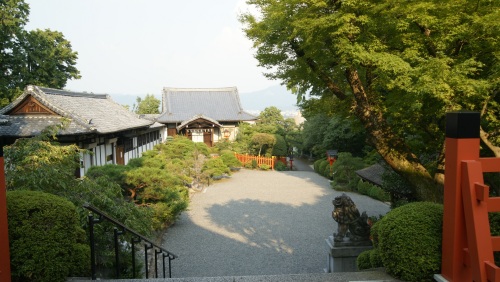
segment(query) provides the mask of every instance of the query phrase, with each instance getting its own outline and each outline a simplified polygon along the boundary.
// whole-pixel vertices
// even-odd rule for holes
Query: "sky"
[[[73,51],[78,51],[77,67],[80,71],[82,78],[78,80],[69,80],[65,88],[72,91],[143,96],[147,94],[159,95],[164,87],[187,87],[200,88],[236,86],[240,93],[259,91],[281,83],[269,80],[262,75],[265,69],[257,66],[258,62],[253,56],[252,42],[246,38],[242,30],[243,26],[238,20],[238,15],[250,9],[243,0],[220,0],[214,1],[198,0],[56,0],[25,0],[30,6],[29,22],[26,26],[26,30],[41,29],[59,30],[71,42]]]

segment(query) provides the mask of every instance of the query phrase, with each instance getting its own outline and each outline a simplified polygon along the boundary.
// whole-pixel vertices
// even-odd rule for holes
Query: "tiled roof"
[[[378,164],[375,164],[369,167],[356,171],[356,174],[363,179],[368,181],[376,185],[381,186],[383,185],[383,181],[382,176],[386,170],[382,165]]]
[[[218,122],[217,121],[203,115],[196,115],[191,118],[182,122],[178,127],[177,125],[177,130],[180,130],[185,127],[185,126],[198,119],[203,119],[219,127],[223,126]]]
[[[174,122],[179,123],[192,118],[197,115],[203,115],[219,122],[230,121],[247,121],[256,120],[256,117],[244,111],[241,106],[238,92],[236,87],[216,88],[166,88],[163,89],[162,113],[157,121],[164,123],[170,123]]]
[[[69,119],[71,121],[69,126],[66,130],[61,132],[62,135],[90,133],[92,132],[104,134],[117,132],[142,127],[147,127],[154,123],[151,120],[141,119],[135,114],[127,110],[122,106],[112,101],[108,95],[92,94],[82,93],[39,87],[31,85],[27,87],[22,95],[6,107],[0,110],[0,115],[6,116],[9,121],[7,125],[0,127],[0,136],[32,136],[37,135],[45,126],[60,123],[61,117]],[[60,116],[50,115],[15,115],[9,116],[8,113],[26,99],[30,95],[43,105]]]

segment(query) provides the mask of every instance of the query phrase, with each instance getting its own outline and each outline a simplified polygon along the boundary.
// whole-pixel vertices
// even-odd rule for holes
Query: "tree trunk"
[[[494,145],[488,138],[488,133],[483,130],[481,126],[480,131],[480,138],[483,143],[491,150],[495,157],[500,158],[500,147]]]
[[[377,106],[370,103],[374,99],[369,99],[357,71],[352,68],[346,69],[346,78],[352,89],[355,100],[355,112],[364,125],[368,133],[368,140],[376,149],[390,167],[404,178],[414,185],[417,199],[424,201],[442,202],[443,194],[443,187],[437,184],[423,165],[419,162],[417,157],[409,150],[402,140],[395,136],[383,117],[382,113]]]

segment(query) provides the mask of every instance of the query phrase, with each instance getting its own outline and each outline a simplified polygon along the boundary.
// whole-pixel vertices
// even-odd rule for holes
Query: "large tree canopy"
[[[441,187],[434,180],[436,169],[442,161],[443,131],[445,112],[457,110],[483,110],[484,140],[490,141],[493,149],[498,143],[498,109],[499,68],[500,1],[438,0],[417,1],[329,0],[291,0],[285,1],[263,0],[250,0],[246,2],[257,7],[258,14],[244,13],[241,18],[247,35],[254,43],[258,63],[269,70],[267,77],[280,80],[301,97],[308,92],[317,98],[332,96],[338,112],[354,114],[365,127],[369,141],[391,167],[411,183],[420,199],[439,201],[442,195]]]
[[[60,32],[48,30],[40,30],[26,31],[24,28],[28,20],[29,12],[29,5],[22,0],[0,0],[0,107],[4,106],[17,97],[28,84],[34,84],[47,87],[62,88],[66,85],[67,80],[80,78],[79,72],[76,68],[77,52],[73,51],[70,43]]]
[[[135,112],[138,114],[159,114],[160,112],[159,108],[161,103],[162,102],[158,99],[152,94],[147,94],[143,100],[139,97],[136,98],[137,105],[133,105],[135,106]]]

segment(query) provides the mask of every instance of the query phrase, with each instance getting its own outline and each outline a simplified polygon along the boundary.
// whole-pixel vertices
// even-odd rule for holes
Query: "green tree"
[[[70,42],[64,38],[62,33],[48,29],[28,31],[24,30],[25,25],[28,21],[29,5],[22,0],[0,1],[0,26],[1,30],[0,41],[0,70],[2,74],[0,78],[0,107],[4,106],[17,97],[28,84],[33,84],[41,86],[56,88],[64,88],[68,79],[80,79],[80,73],[75,67],[78,53],[72,50]]]
[[[23,90],[16,85],[13,72],[14,67],[17,66],[20,59],[20,55],[18,51],[21,49],[19,37],[22,37],[23,29],[28,20],[29,12],[29,5],[22,0],[0,1],[0,87],[0,108],[6,105],[17,95]]]
[[[316,97],[333,96],[335,105],[344,112],[352,111],[365,127],[368,141],[392,168],[411,183],[419,199],[438,201],[442,198],[442,185],[436,185],[433,174],[440,161],[424,162],[422,156],[440,156],[444,139],[442,121],[446,112],[459,109],[480,110],[486,108],[483,119],[485,133],[497,136],[499,130],[490,125],[497,125],[499,73],[498,46],[499,21],[493,20],[500,16],[500,3],[496,1],[412,1],[408,2],[392,1],[375,2],[366,0],[346,1],[319,1],[315,0],[297,1],[249,0],[259,11],[258,16],[247,13],[241,17],[247,35],[254,43],[258,63],[271,71],[265,75],[272,79],[280,79],[302,99],[307,92]]]
[[[25,138],[17,139],[13,145],[5,147],[5,161],[6,165],[9,169],[6,174],[6,182],[9,189],[38,190],[56,194],[57,192],[66,190],[73,182],[75,178],[75,170],[79,168],[80,154],[86,153],[75,145],[68,145],[62,146],[54,140],[55,136],[59,130],[65,126],[66,120],[61,125],[49,127],[43,130],[39,136],[31,138]]]
[[[145,98],[143,99],[139,98],[138,96],[136,100],[137,104],[135,107],[135,112],[138,114],[159,114],[160,112],[159,108],[161,103],[160,99],[155,98],[153,94],[147,94]]]
[[[258,118],[258,123],[263,124],[271,124],[278,125],[284,121],[284,119],[282,115],[280,110],[276,107],[274,106],[273,106],[265,108],[259,115]]]
[[[275,134],[274,136],[276,141],[274,147],[273,145],[272,154],[274,156],[287,156],[289,151],[285,140],[284,137],[278,134]]]
[[[349,152],[356,156],[363,156],[363,149],[366,144],[366,137],[364,128],[360,125],[358,120],[354,118],[354,119],[341,118],[340,116],[335,116],[329,120],[323,140],[322,147],[328,149],[336,149],[340,152]]]
[[[325,156],[326,150],[334,148],[329,148],[325,147],[323,142],[329,122],[329,118],[324,114],[318,114],[308,119],[304,124],[302,132],[302,148],[305,153],[309,153],[316,157]]]
[[[252,143],[256,145],[258,149],[258,155],[260,156],[264,147],[271,148],[276,143],[276,139],[274,135],[266,133],[255,133],[252,137]]]

